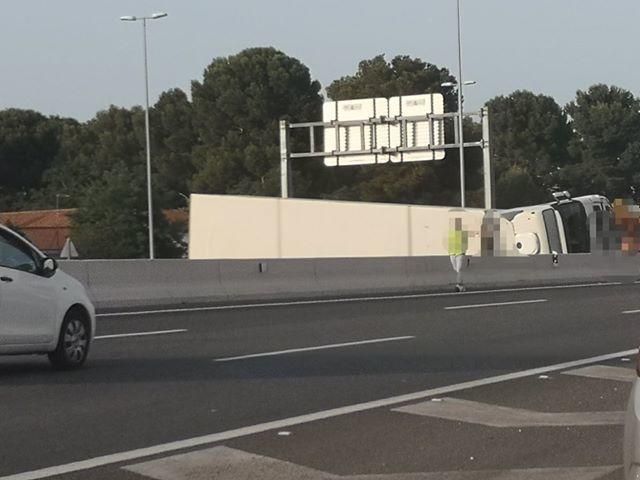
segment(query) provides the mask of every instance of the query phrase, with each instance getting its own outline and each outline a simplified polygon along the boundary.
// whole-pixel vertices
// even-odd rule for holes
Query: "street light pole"
[[[467,81],[455,83],[456,82],[445,82],[441,84],[441,87],[446,88],[458,88],[458,111],[456,117],[458,121],[458,133],[460,164],[461,206],[465,208],[465,188],[464,165],[464,138],[462,130],[463,106],[462,86],[468,86],[477,84],[475,80],[467,80]]]
[[[149,115],[149,85],[147,43],[147,20],[156,20],[167,16],[167,13],[157,13],[146,17],[124,16],[120,18],[123,21],[142,21],[143,31],[144,72],[145,86],[145,128],[146,150],[147,191],[148,215],[149,257],[152,261],[155,257],[154,244],[153,206],[151,168],[150,126]]]
[[[149,241],[149,257],[152,261],[155,257],[153,231],[154,233],[153,218],[153,213],[152,192],[150,138],[149,111],[149,91],[148,68],[147,45],[147,36],[146,29],[147,19],[143,17],[143,33],[144,55],[145,85],[145,126],[146,148],[147,189]]]
[[[465,173],[464,150],[463,119],[463,95],[462,88],[464,83],[463,79],[462,64],[462,53],[461,30],[461,23],[460,0],[457,0],[457,26],[458,48],[458,90],[459,132],[459,145],[460,175],[461,207],[465,208],[466,204],[465,195]]]

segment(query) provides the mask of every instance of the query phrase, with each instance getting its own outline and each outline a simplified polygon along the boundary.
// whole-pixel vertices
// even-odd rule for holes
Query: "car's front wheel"
[[[61,327],[61,330],[56,349],[48,355],[50,361],[55,368],[62,369],[69,369],[78,368],[84,364],[88,355],[90,343],[90,331],[89,324],[84,314],[79,310],[72,310],[67,313]]]

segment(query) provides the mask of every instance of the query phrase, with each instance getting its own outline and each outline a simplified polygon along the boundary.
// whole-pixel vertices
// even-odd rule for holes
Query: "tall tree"
[[[0,211],[29,206],[29,190],[41,188],[44,172],[50,167],[59,151],[60,147],[60,136],[64,125],[73,121],[52,117],[47,117],[37,112],[30,110],[9,109],[0,111]]]
[[[378,55],[370,59],[359,62],[358,69],[354,75],[346,76],[334,81],[327,89],[328,96],[334,100],[397,96],[430,93],[443,93],[445,97],[445,110],[455,111],[457,106],[457,99],[453,90],[441,88],[441,84],[445,82],[455,82],[455,79],[446,68],[441,68],[417,58],[404,55],[400,55],[387,62],[384,55]]]
[[[570,148],[576,165],[565,174],[565,182],[572,185],[581,193],[602,193],[611,197],[627,196],[631,186],[638,187],[637,176],[640,171],[640,160],[637,143],[640,136],[640,102],[629,91],[613,86],[599,84],[591,87],[586,91],[578,91],[575,100],[565,107],[571,118],[576,137]]]
[[[69,126],[63,130],[60,151],[52,167],[45,176],[49,196],[61,193],[71,195],[70,203],[75,204],[74,199],[96,180],[102,177],[104,173],[119,168],[131,169],[145,165],[144,148],[144,111],[137,106],[131,110],[112,106],[107,110],[99,112],[95,117],[86,123]]]
[[[73,235],[82,256],[90,258],[129,258],[144,257],[148,254],[147,239],[147,214],[144,112],[139,106],[130,110],[112,106],[84,124],[68,125],[63,131],[60,151],[53,166],[45,176],[47,184],[40,194],[43,202],[59,193],[69,195],[65,205],[80,208],[75,218]],[[159,256],[180,255],[179,241],[180,233],[169,228],[162,214],[162,208],[169,203],[166,190],[157,179],[159,175],[154,173],[153,190],[155,230]]]
[[[79,208],[73,218],[72,227],[72,236],[81,256],[85,258],[115,259],[122,258],[146,258],[148,254],[148,226],[146,188],[144,177],[145,170],[142,166],[132,171],[122,164],[104,173],[81,192],[78,200]],[[169,225],[161,209],[154,209],[154,236],[156,256],[160,258],[180,257],[184,250],[181,240],[180,226]]]
[[[557,182],[560,169],[569,163],[568,149],[572,134],[566,115],[552,97],[521,90],[506,96],[498,96],[487,102],[491,117],[491,143],[493,164],[495,169],[497,207],[504,208],[542,202],[548,197],[549,192]]]
[[[192,183],[193,189],[200,192],[270,195],[277,195],[279,191],[279,145],[278,120],[299,121],[319,118],[322,101],[319,82],[312,80],[308,68],[299,61],[273,48],[251,48],[229,57],[216,59],[205,69],[203,81],[193,81],[192,90],[195,129],[202,143],[195,149],[194,156],[197,170]],[[312,185],[316,180],[308,170],[314,166],[301,165],[297,167],[299,175],[305,176],[307,185]]]
[[[157,173],[158,189],[166,193],[168,203],[166,207],[184,206],[185,201],[181,196],[189,193],[189,183],[195,172],[195,168],[192,158],[192,150],[198,145],[198,140],[193,124],[193,107],[184,91],[178,89],[172,89],[161,94],[158,101],[150,112],[152,143],[152,160],[154,169]]]

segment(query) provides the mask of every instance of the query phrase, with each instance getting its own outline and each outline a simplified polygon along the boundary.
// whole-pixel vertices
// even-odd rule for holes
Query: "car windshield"
[[[568,253],[588,253],[590,249],[589,224],[586,212],[583,204],[577,201],[571,201],[573,202],[561,203],[554,207],[559,212],[563,222],[564,231],[567,242]],[[597,209],[594,206],[594,211]],[[595,206],[599,209],[601,207]]]

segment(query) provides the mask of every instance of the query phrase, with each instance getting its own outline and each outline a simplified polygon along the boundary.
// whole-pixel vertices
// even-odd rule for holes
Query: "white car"
[[[64,369],[81,367],[86,360],[95,330],[95,310],[82,284],[58,269],[56,261],[46,256],[20,235],[0,225],[0,354],[6,355],[27,354],[47,354],[54,367]]]

